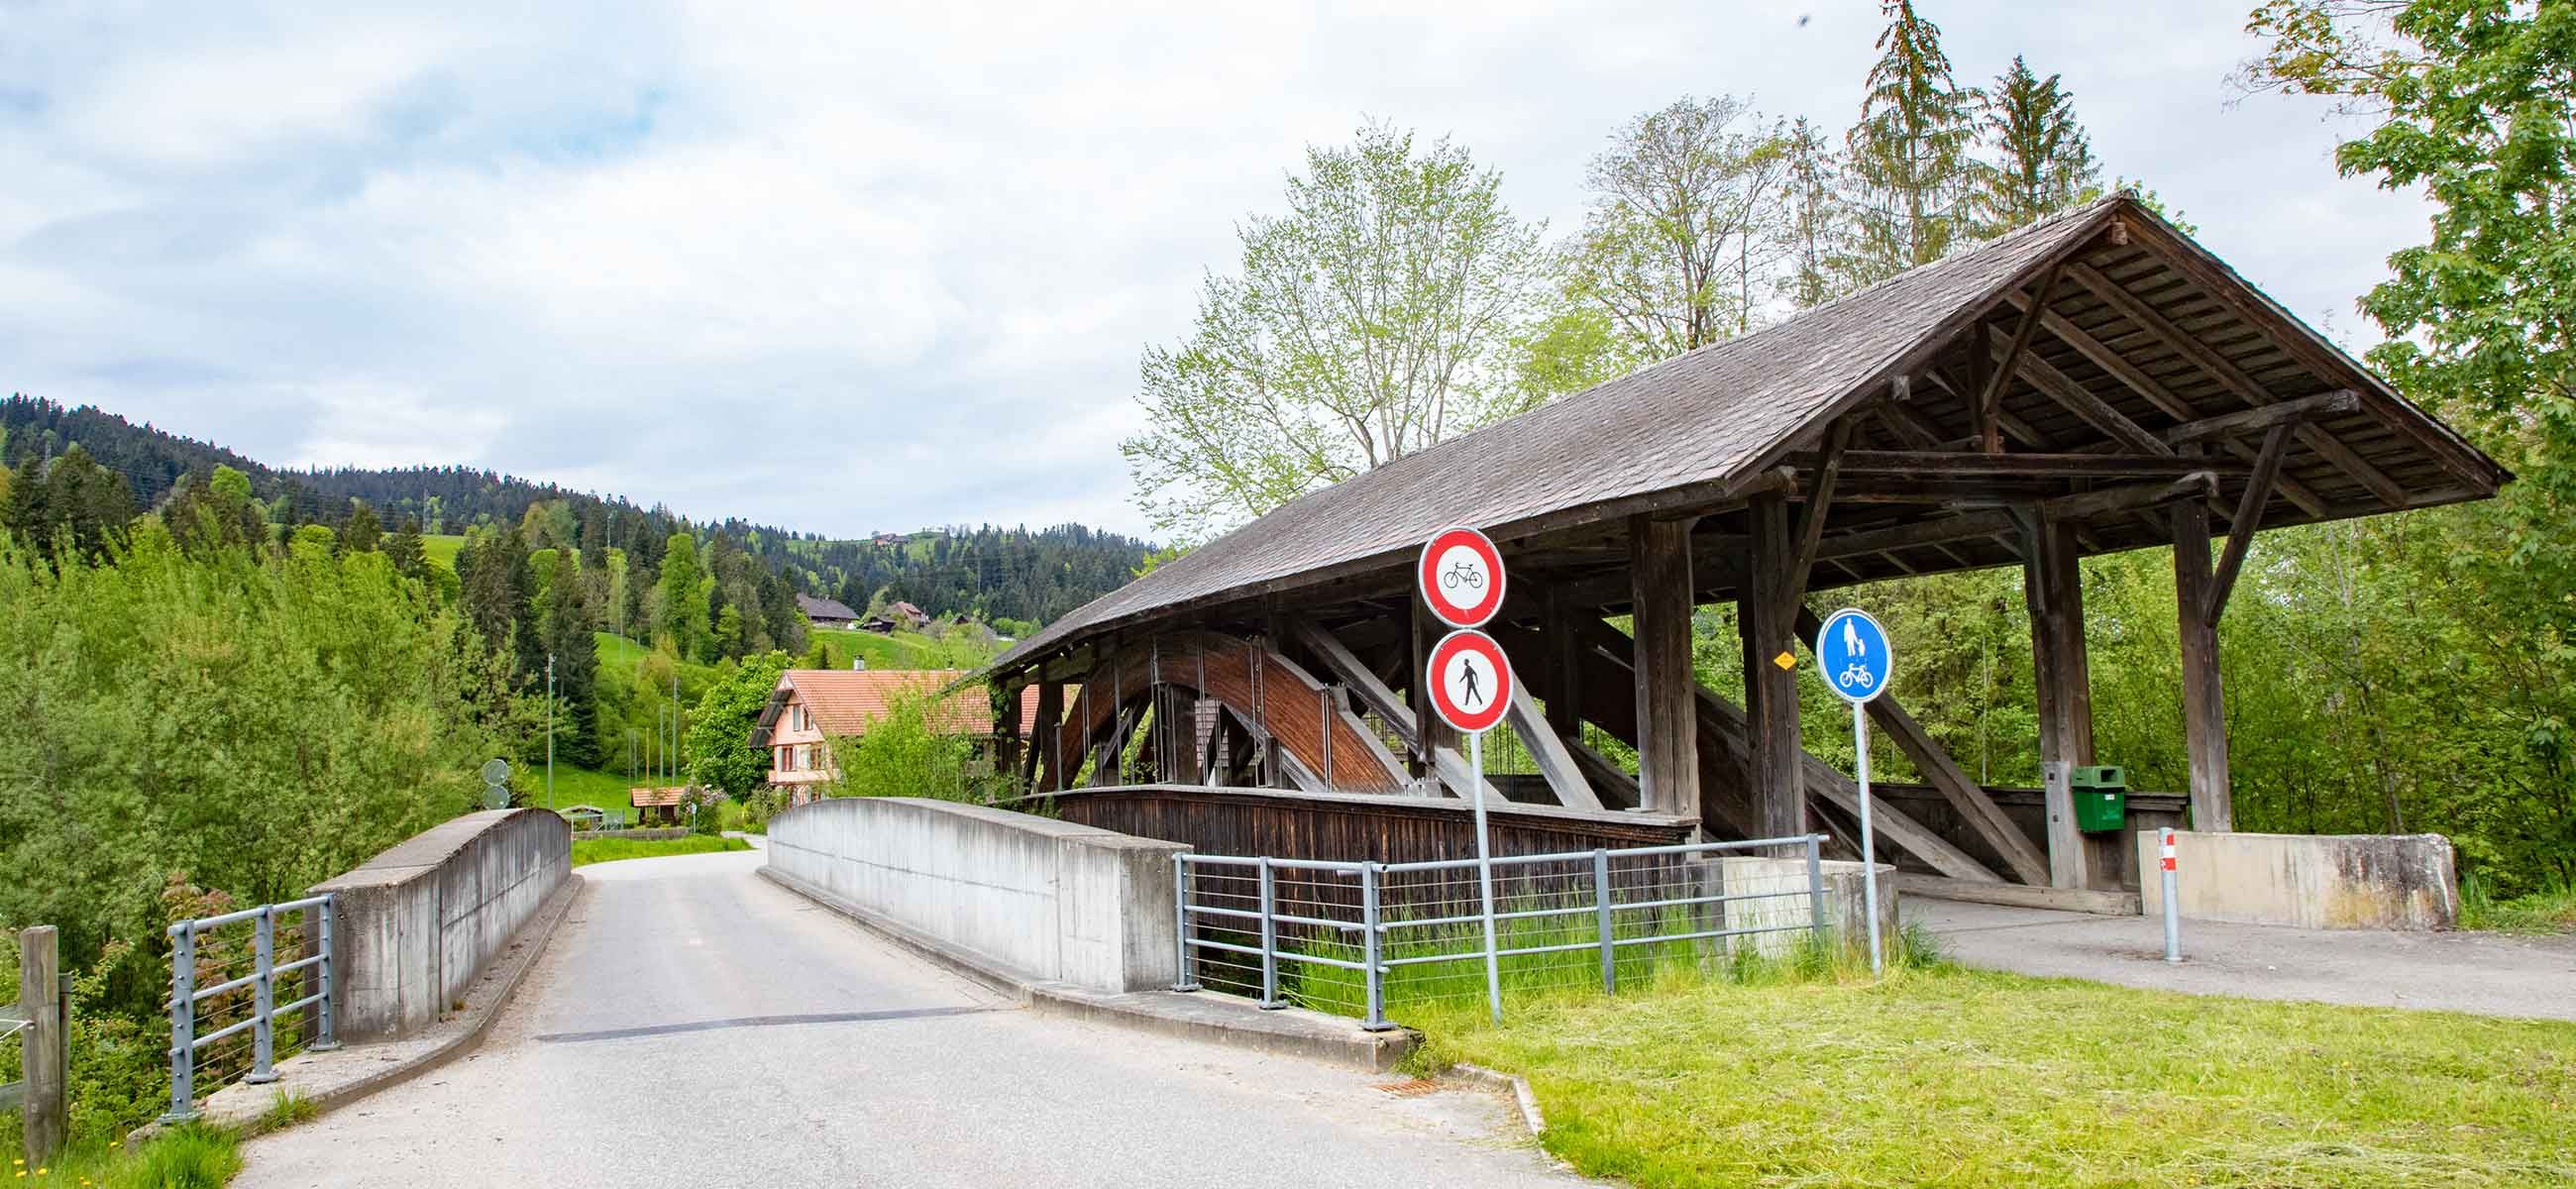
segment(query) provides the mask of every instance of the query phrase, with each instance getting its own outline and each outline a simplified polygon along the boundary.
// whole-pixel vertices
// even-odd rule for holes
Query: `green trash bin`
[[[2122,830],[2126,823],[2126,794],[2128,790],[2124,769],[2120,765],[2074,766],[2070,771],[2069,782],[2079,832],[2105,832]]]

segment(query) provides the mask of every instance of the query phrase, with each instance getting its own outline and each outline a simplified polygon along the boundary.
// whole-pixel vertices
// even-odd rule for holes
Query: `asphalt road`
[[[1575,1183],[1527,1143],[1495,1097],[1468,1091],[1399,1096],[1377,1088],[1394,1078],[1029,1014],[756,877],[757,852],[625,861],[583,868],[590,883],[530,977],[474,1055],[311,1122],[250,1142],[238,1189],[320,1186],[1286,1186],[1561,1185]]]
[[[2446,933],[2308,929],[2186,921],[2182,925],[2183,964],[2165,963],[2161,917],[2116,917],[1907,897],[1899,904],[1906,921],[1924,924],[1962,964],[2045,976],[2072,977],[2192,993],[2466,1012],[2491,1015],[2576,1019],[2576,938],[2469,932]]]

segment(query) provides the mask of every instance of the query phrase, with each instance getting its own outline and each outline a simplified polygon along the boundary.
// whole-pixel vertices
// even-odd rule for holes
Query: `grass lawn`
[[[443,567],[453,572],[456,557],[467,539],[462,534],[424,534],[422,538],[425,556],[432,564]]]
[[[572,844],[572,866],[577,866],[630,859],[749,850],[751,845],[743,839],[701,835],[666,840],[602,839],[577,839]]]
[[[559,762],[554,769],[552,808],[561,809],[576,805],[591,805],[623,820],[632,820],[635,811],[630,806],[628,778],[614,773],[577,768]],[[531,804],[547,808],[545,765],[541,762],[518,769]]]
[[[1465,1061],[1528,1076],[1548,1119],[1544,1145],[1589,1175],[1621,1177],[1643,1187],[1766,1185],[2127,1186],[2562,1185],[2576,1183],[2576,1024],[2180,995],[1944,967],[1899,971],[1877,986],[1855,981],[1743,985],[1676,983],[1615,998],[1566,996],[1515,1006],[1498,1029],[1474,1002],[1408,1012],[1428,1036],[1423,1062]]]
[[[98,1144],[64,1154],[41,1165],[27,1163],[20,1155],[20,1125],[16,1113],[0,1115],[6,1134],[0,1136],[0,1165],[0,1185],[30,1189],[74,1189],[220,1189],[241,1167],[237,1138],[227,1132],[202,1126],[185,1126],[160,1134],[130,1154],[119,1144]]]
[[[864,658],[871,669],[973,669],[991,659],[991,651],[962,640],[952,642],[901,631],[885,635],[870,632],[818,627],[809,633],[808,641],[822,640],[831,658],[830,668],[847,669],[854,658]]]

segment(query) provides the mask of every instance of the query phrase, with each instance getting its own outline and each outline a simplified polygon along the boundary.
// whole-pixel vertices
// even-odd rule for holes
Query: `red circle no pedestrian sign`
[[[1514,680],[1508,660],[1499,645],[1484,633],[1471,629],[1452,632],[1436,644],[1428,660],[1426,676],[1434,707],[1443,719],[1462,732],[1479,735],[1497,725],[1507,712],[1512,696]]]
[[[1498,550],[1486,536],[1474,528],[1459,526],[1441,530],[1425,545],[1418,563],[1418,580],[1424,601],[1438,619],[1455,628],[1477,628],[1488,622],[1501,607],[1506,576]]]

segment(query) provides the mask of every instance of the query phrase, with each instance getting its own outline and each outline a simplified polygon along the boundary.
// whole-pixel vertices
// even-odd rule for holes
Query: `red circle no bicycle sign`
[[[1417,566],[1418,581],[1425,604],[1439,620],[1455,628],[1482,627],[1501,608],[1506,577],[1499,553],[1492,541],[1475,528],[1456,526],[1440,530],[1424,547]]]

